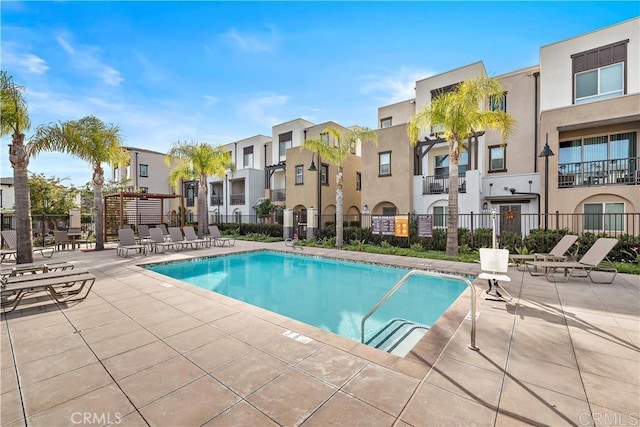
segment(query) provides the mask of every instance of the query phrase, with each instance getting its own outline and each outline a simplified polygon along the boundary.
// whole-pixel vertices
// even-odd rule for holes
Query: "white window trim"
[[[624,62],[620,62],[611,64],[583,71],[575,74],[574,77],[574,85],[577,93],[577,76],[596,71],[597,73],[597,87],[598,93],[596,94],[578,98],[576,94],[575,104],[578,104],[607,99],[624,95]],[[616,90],[602,93],[600,93],[601,78],[600,75],[602,69],[611,67],[621,65],[622,88]]]

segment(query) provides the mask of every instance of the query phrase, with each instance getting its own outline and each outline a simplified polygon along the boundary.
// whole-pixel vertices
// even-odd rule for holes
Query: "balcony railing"
[[[270,196],[271,201],[278,202],[282,202],[286,201],[286,190],[284,189],[273,189],[270,194],[271,198]]]
[[[245,203],[245,194],[231,194],[230,197],[230,204],[233,205],[244,205]]]
[[[186,198],[186,206],[189,207],[193,207],[195,204],[195,198]]]
[[[449,191],[449,176],[424,176],[423,179],[423,195],[432,194],[447,194]],[[459,175],[458,189],[459,193],[466,193],[466,179],[465,175]]]
[[[210,196],[210,205],[213,206],[217,206],[222,205],[224,204],[224,200],[222,196],[221,196],[215,195],[217,196]]]
[[[584,162],[559,164],[558,171],[558,187],[563,188],[610,185],[640,185],[640,157],[629,158]]]

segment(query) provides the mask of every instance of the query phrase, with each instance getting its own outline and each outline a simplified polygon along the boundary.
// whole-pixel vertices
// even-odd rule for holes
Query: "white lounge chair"
[[[16,230],[4,230],[1,232],[3,244],[6,245],[7,249],[1,249],[0,256],[0,260],[4,260],[6,256],[7,257],[16,256],[17,250],[17,239]],[[33,247],[32,250],[34,254],[39,253],[45,258],[52,258],[54,251],[54,247]]]
[[[188,246],[194,246],[190,243],[185,240],[181,230],[179,227],[169,227],[168,229],[170,237],[170,241],[176,246],[174,247],[184,248]]]
[[[509,254],[509,260],[515,263],[519,270],[521,265],[527,266],[526,261],[551,261],[566,260],[567,258],[566,253],[579,237],[575,235],[566,235],[561,238],[551,250],[547,253],[521,254]],[[539,275],[541,274],[529,268],[528,269],[531,275]]]
[[[197,248],[200,247],[210,246],[210,241],[205,239],[199,239],[192,225],[183,227],[184,237],[185,241],[191,243],[193,247]]]
[[[169,241],[165,241],[165,239],[161,229],[159,228],[149,228],[150,238],[150,244],[153,251],[157,253],[159,248],[162,248],[163,253],[165,249],[174,249],[176,248],[175,244]]]
[[[213,240],[214,244],[217,246],[224,246],[225,244],[229,246],[235,246],[235,238],[222,237],[220,231],[216,225],[211,225],[208,227],[210,235],[209,239]]]

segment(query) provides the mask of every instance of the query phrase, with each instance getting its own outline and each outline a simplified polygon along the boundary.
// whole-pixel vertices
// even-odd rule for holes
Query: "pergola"
[[[185,204],[183,195],[133,192],[121,192],[103,196],[104,202],[104,230],[105,240],[109,234],[117,234],[117,229],[122,228],[126,225],[135,224],[155,224],[162,223],[165,215],[164,208],[164,200],[169,199],[180,199],[180,225],[184,227],[185,221]],[[125,212],[125,207],[131,202],[135,202],[135,212],[134,221],[128,221],[130,215]],[[153,210],[159,212],[159,215],[139,214],[140,209],[146,211]]]

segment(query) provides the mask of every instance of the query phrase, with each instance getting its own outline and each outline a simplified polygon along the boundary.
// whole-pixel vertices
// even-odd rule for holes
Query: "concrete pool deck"
[[[620,274],[612,285],[596,285],[580,278],[555,284],[510,267],[511,283],[505,286],[514,297],[510,303],[487,300],[485,292],[478,292],[477,351],[470,350],[469,291],[465,292],[405,358],[400,358],[267,311],[142,269],[138,264],[258,249],[293,250],[282,243],[268,244],[239,241],[232,247],[203,249],[122,259],[112,249],[99,252],[56,252],[54,259],[90,269],[98,278],[87,300],[62,306],[44,296],[31,307],[22,303],[16,311],[2,316],[0,332],[1,371],[0,422],[2,426],[103,425],[107,424],[183,426],[338,425],[422,426],[445,425],[637,425],[640,421],[640,277]],[[479,274],[479,265],[314,248],[294,252],[469,274]],[[479,291],[487,287],[476,280]]]

